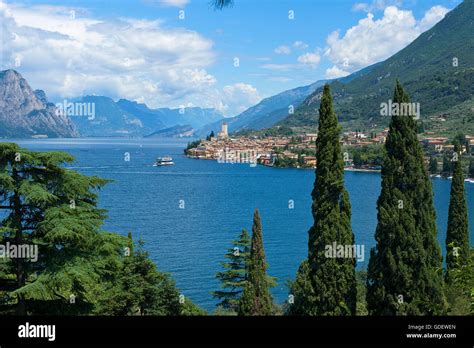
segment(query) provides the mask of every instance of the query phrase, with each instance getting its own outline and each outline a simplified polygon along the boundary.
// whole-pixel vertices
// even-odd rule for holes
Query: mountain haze
[[[73,120],[80,131],[81,136],[90,136],[94,137],[101,136],[127,136],[138,137],[145,136],[166,128],[182,125],[188,125],[195,129],[202,127],[203,125],[223,118],[223,115],[215,109],[205,109],[197,107],[189,107],[181,109],[172,109],[168,108],[150,109],[147,105],[133,101],[122,99],[116,102],[111,98],[103,96],[87,96],[76,100],[76,102],[83,103],[95,103],[95,118],[91,120],[87,118],[73,118]]]

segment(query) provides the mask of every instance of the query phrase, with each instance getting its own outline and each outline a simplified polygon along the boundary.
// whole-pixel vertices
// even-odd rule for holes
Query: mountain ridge
[[[52,137],[76,137],[79,135],[74,125],[68,117],[57,112],[55,105],[49,102],[44,91],[40,90],[33,90],[20,73],[13,69],[9,69],[0,72],[0,137],[10,138],[11,137],[23,137],[25,138],[43,136]]]
[[[415,102],[421,102],[422,117],[440,113],[466,101],[474,94],[474,39],[472,33],[474,29],[474,0],[466,0],[448,14],[432,28],[419,36],[406,47],[384,61],[377,64],[367,73],[349,80],[339,79],[330,83],[334,97],[334,108],[341,122],[364,124],[369,127],[388,124],[388,119],[383,119],[380,114],[380,104],[391,98],[395,81],[398,77]],[[291,127],[315,127],[317,123],[317,115],[322,89],[319,88],[304,100],[294,114],[280,121],[277,125]]]

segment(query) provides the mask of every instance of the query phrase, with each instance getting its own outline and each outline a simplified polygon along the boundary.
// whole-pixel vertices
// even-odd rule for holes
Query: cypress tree
[[[444,177],[447,177],[452,175],[453,170],[453,166],[451,160],[451,158],[446,154],[447,155],[443,156],[443,165],[442,172]]]
[[[269,283],[266,271],[267,267],[264,249],[260,216],[257,209],[255,209],[253,221],[251,246],[250,251],[250,255],[247,266],[246,281],[243,293],[239,303],[239,315],[271,315],[273,303],[269,290]]]
[[[436,174],[438,171],[438,163],[436,157],[432,157],[430,158],[429,167],[429,173],[432,174]]]
[[[457,141],[455,144],[455,152],[453,156],[453,175],[451,187],[449,211],[448,216],[448,222],[446,240],[446,267],[447,269],[446,278],[449,283],[449,274],[452,269],[456,269],[459,265],[463,265],[467,264],[470,255],[468,225],[468,217],[467,206],[464,187],[464,171],[461,159],[459,158],[461,154],[461,146]]]
[[[371,250],[368,268],[367,291],[367,304],[370,315],[426,315],[443,313],[446,302],[443,294],[442,259],[439,244],[436,237],[436,225],[431,184],[427,170],[424,165],[422,149],[417,138],[415,120],[409,115],[392,116],[385,146],[386,154],[382,169],[382,189],[377,203],[378,223],[375,234],[376,247]],[[410,99],[397,79],[393,103],[409,103]]]
[[[239,299],[244,287],[247,261],[250,254],[251,241],[250,236],[247,230],[243,229],[237,240],[232,241],[232,248],[228,249],[225,257],[229,261],[220,263],[225,270],[216,274],[216,278],[221,282],[221,290],[213,292],[212,295],[220,301],[217,306],[226,309],[233,310],[237,310]]]
[[[332,98],[329,85],[325,85],[323,93],[319,113],[319,129],[316,143],[317,173],[312,194],[313,201],[312,208],[314,224],[309,231],[308,258],[301,266],[297,277],[296,288],[291,289],[295,292],[295,309],[290,309],[290,313],[308,315],[354,315],[356,310],[356,291],[355,258],[348,255],[339,258],[329,257],[326,252],[328,246],[337,245],[345,246],[354,244],[354,237],[351,227],[351,209],[348,192],[344,189],[344,165],[340,142],[340,127],[336,116],[333,110]],[[304,294],[305,299],[297,298],[299,294]],[[299,283],[302,289],[297,289]],[[309,277],[309,282],[304,278]]]

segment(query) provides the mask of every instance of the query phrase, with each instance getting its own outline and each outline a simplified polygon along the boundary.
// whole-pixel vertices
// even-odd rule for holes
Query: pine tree
[[[133,248],[133,242],[129,232],[127,244],[128,249],[131,253],[126,253],[122,263],[120,269],[113,274],[113,281],[108,282],[99,293],[96,314],[109,315],[119,315],[123,316],[130,315],[179,315],[181,310],[181,305],[179,302],[179,293],[174,282],[168,274],[157,271],[156,266],[149,258],[148,254],[144,249],[144,244],[142,240],[138,240],[137,248]]]
[[[25,150],[12,143],[2,143],[0,147],[0,208],[5,211],[0,230],[2,244],[9,243],[16,246],[27,245],[38,248],[38,260],[34,261],[21,258],[12,258],[9,263],[8,273],[14,274],[14,279],[8,279],[0,283],[4,287],[10,290],[8,294],[14,300],[9,303],[15,309],[17,314],[24,315],[43,305],[45,299],[50,300],[50,309],[53,310],[53,301],[59,306],[68,304],[71,296],[75,298],[75,310],[87,310],[91,302],[95,274],[87,257],[100,243],[101,237],[98,233],[106,212],[96,207],[97,194],[93,191],[103,186],[108,181],[95,177],[87,177],[61,167],[63,163],[73,162],[72,156],[59,152],[38,153]]]
[[[221,265],[225,270],[216,274],[216,278],[220,281],[222,290],[216,291],[212,293],[215,298],[219,299],[219,303],[217,306],[228,310],[237,311],[239,300],[245,284],[245,277],[247,261],[249,259],[251,242],[250,236],[247,230],[243,229],[237,240],[232,241],[232,248],[229,249],[225,255],[227,262],[222,262]]]
[[[294,288],[296,308],[288,310],[290,314],[316,315],[354,315],[356,310],[356,291],[355,258],[350,256],[337,258],[327,257],[326,248],[334,243],[339,246],[347,246],[354,245],[354,237],[351,227],[351,210],[349,196],[344,187],[344,165],[340,143],[340,127],[336,116],[333,110],[332,98],[329,85],[325,85],[319,111],[319,129],[316,144],[317,168],[316,177],[312,194],[313,202],[312,209],[314,224],[309,231],[308,260],[301,265]],[[307,298],[303,299],[298,294],[301,294]],[[302,285],[304,289],[299,288],[298,284]],[[309,282],[304,278],[309,277]]]
[[[267,267],[263,243],[262,230],[260,217],[257,209],[255,209],[253,222],[250,255],[247,267],[245,287],[239,302],[239,309],[238,314],[247,316],[254,315],[271,315],[273,308],[273,301],[269,289],[269,284],[266,271]]]
[[[446,265],[447,269],[446,278],[449,282],[449,275],[451,270],[459,267],[457,266],[467,264],[470,256],[467,205],[464,187],[464,170],[461,159],[461,145],[456,141],[453,158],[453,175],[451,189],[446,240]]]
[[[107,181],[97,177],[89,177],[63,167],[63,164],[73,162],[74,158],[68,154],[60,152],[34,152],[23,149],[12,143],[0,143],[0,241],[0,245],[37,247],[37,258],[26,258],[7,257],[0,265],[0,314],[65,315],[113,314],[182,314],[178,293],[174,283],[168,275],[158,272],[140,243],[138,251],[134,251],[131,233],[128,238],[112,233],[108,233],[100,229],[107,211],[97,208],[97,192]]]
[[[385,144],[386,154],[382,169],[382,189],[377,203],[378,223],[375,234],[376,247],[371,250],[368,268],[367,291],[367,304],[370,315],[426,315],[444,313],[446,303],[443,292],[442,257],[436,235],[436,224],[431,183],[423,161],[423,153],[417,137],[415,120],[409,116],[392,116],[390,124],[389,133]],[[409,103],[410,99],[397,79],[393,103]]]

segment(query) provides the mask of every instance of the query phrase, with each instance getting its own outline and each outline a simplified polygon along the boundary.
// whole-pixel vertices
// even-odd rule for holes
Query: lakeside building
[[[221,126],[221,130],[218,134],[218,138],[228,138],[228,125],[225,121]]]
[[[213,137],[208,140],[202,140],[197,147],[187,150],[187,155],[191,158],[217,160],[222,163],[258,163],[269,166],[274,165],[276,159],[283,159],[296,160],[305,166],[310,167],[316,166],[315,155],[317,134],[310,133],[291,136],[272,136],[262,137],[254,136],[229,137],[228,132],[228,125],[224,123],[217,137]],[[345,132],[341,137],[340,142],[342,146],[353,147],[364,147],[384,144],[388,134],[388,127],[379,133],[372,132],[368,135],[361,132]],[[431,136],[419,140],[423,147],[429,151],[435,151],[439,153],[443,151],[453,151],[453,146],[449,144],[449,139],[445,137],[435,137]],[[471,153],[474,153],[474,137],[467,134],[465,138]],[[346,166],[353,166],[353,163],[345,163]],[[367,167],[371,170],[380,168]]]

